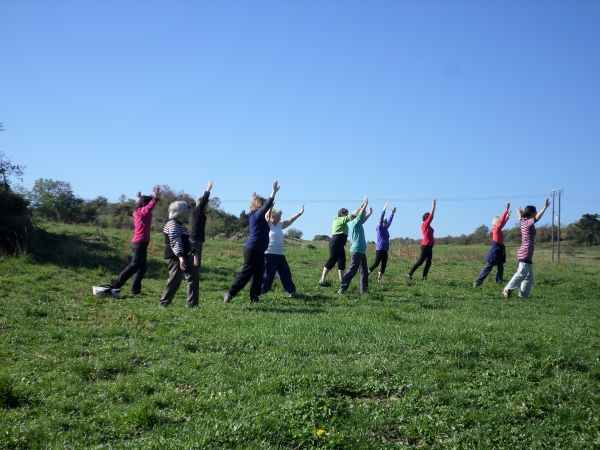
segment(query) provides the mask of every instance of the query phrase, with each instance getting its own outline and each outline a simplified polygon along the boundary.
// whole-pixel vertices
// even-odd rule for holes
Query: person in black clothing
[[[213,182],[212,180],[208,182],[207,188],[202,195],[196,199],[196,207],[192,208],[189,213],[190,231],[189,239],[194,244],[195,248],[194,264],[199,268],[201,265],[201,260],[203,245],[205,241],[205,229],[207,217],[205,211],[208,204],[211,190],[213,186]]]

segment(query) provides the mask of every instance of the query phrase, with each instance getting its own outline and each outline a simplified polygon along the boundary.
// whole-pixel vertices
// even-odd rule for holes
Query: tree
[[[293,229],[289,229],[285,235],[285,237],[297,239],[301,239],[303,235],[303,232],[300,230],[292,228]]]
[[[578,243],[584,243],[589,246],[594,245],[600,245],[600,214],[584,214],[580,220],[574,224],[575,226],[575,238]]]
[[[30,200],[35,211],[41,216],[53,220],[64,221],[72,221],[76,219],[80,211],[80,206],[83,202],[83,200],[75,196],[69,182],[41,178],[34,182],[34,186],[30,193]]]
[[[0,152],[0,181],[3,189],[8,190],[10,186],[9,183],[9,177],[13,176],[14,177],[21,181],[24,174],[24,170],[26,167],[24,166],[12,164],[11,158],[7,157],[6,153]]]

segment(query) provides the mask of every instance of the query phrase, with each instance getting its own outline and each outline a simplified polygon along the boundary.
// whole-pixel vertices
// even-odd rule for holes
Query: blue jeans
[[[482,284],[487,276],[490,274],[494,266],[495,265],[488,262],[484,268],[481,271],[478,277],[475,282],[478,285]],[[502,263],[498,263],[497,266],[496,283],[500,285],[503,284],[503,278],[504,268]]]
[[[285,255],[273,254],[265,254],[265,268],[262,285],[262,294],[266,293],[271,289],[276,273],[278,273],[281,282],[285,290],[290,294],[296,291],[296,287],[292,280],[291,272]]]

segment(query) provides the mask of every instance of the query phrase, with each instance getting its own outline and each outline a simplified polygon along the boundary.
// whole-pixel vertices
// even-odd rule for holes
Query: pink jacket
[[[151,225],[153,214],[152,216],[152,211],[157,201],[154,197],[145,207],[141,207],[134,211],[132,215],[133,215],[135,224],[135,232],[132,241],[135,242],[150,242]]]

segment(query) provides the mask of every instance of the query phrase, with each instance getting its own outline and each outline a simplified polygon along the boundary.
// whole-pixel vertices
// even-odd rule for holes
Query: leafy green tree
[[[286,237],[291,238],[297,239],[301,239],[303,235],[303,232],[300,230],[292,228],[293,229],[289,229],[285,235]]]
[[[27,167],[19,165],[12,164],[11,158],[8,157],[4,152],[0,152],[0,183],[2,187],[5,191],[9,189],[10,185],[9,183],[9,179],[11,176],[16,178],[21,181],[24,174],[24,169]]]
[[[584,214],[580,220],[574,224],[575,226],[575,238],[578,243],[584,243],[589,246],[594,245],[600,245],[600,214]]]
[[[69,182],[41,178],[35,181],[34,186],[30,193],[30,200],[35,212],[45,218],[65,222],[75,221],[80,213],[83,200],[75,196]]]

